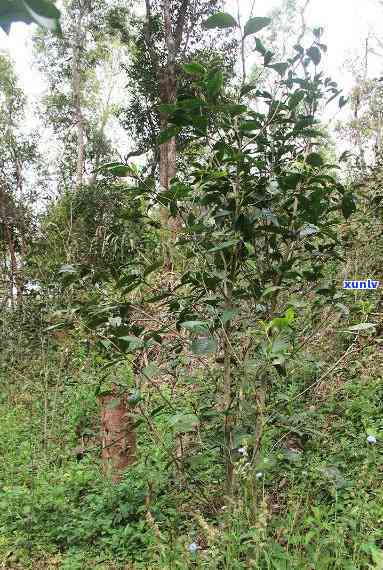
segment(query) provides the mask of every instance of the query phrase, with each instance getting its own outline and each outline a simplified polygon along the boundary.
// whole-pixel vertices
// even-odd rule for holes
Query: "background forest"
[[[382,36],[371,32],[345,64],[354,82],[350,89],[328,73],[326,31],[309,18],[310,0],[280,0],[273,9],[261,10],[253,0],[60,0],[0,0],[0,40],[23,24],[33,37],[32,72],[44,80],[44,91],[35,99],[24,91],[9,52],[0,50],[0,568],[21,570],[256,569],[282,570],[383,569],[383,414],[381,289],[343,289],[344,280],[368,279],[379,282],[383,270],[382,183],[383,84],[381,75]],[[373,0],[383,16],[383,4]]]

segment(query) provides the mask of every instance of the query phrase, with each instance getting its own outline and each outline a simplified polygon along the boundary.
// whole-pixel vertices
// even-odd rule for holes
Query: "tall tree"
[[[190,78],[183,71],[182,64],[189,62],[197,56],[200,60],[203,56],[213,62],[222,64],[224,61],[230,67],[232,63],[234,42],[216,36],[208,38],[204,37],[202,31],[202,22],[213,12],[220,8],[221,0],[204,0],[200,3],[193,0],[145,0],[145,17],[136,19],[131,37],[131,59],[126,67],[129,77],[129,85],[131,93],[131,101],[125,112],[120,114],[123,125],[137,133],[138,148],[134,154],[152,153],[151,173],[159,165],[159,186],[162,191],[168,191],[171,179],[176,175],[178,143],[175,129],[162,138],[158,138],[159,132],[167,130],[169,110],[179,95],[185,98],[192,96],[190,89]],[[166,210],[162,209],[163,224],[167,224],[168,215]]]
[[[106,132],[113,114],[113,81],[117,80],[109,74],[110,69],[116,70],[115,60],[118,47],[110,34],[109,14],[114,8],[114,4],[107,5],[100,1],[95,2],[88,0],[71,0],[62,12],[61,23],[63,30],[63,38],[45,31],[40,31],[35,39],[36,55],[39,66],[48,83],[48,90],[43,99],[42,116],[47,127],[52,129],[59,144],[61,157],[57,159],[56,173],[60,189],[78,188],[86,182],[95,182],[94,172],[101,161],[111,160],[113,152],[111,144]],[[100,75],[106,77],[106,81],[100,79]]]
[[[27,232],[30,221],[29,201],[24,186],[25,172],[37,158],[36,144],[32,136],[28,136],[21,128],[24,117],[26,100],[22,91],[17,85],[17,79],[10,60],[5,55],[0,55],[0,130],[2,134],[0,142],[0,239],[3,251],[3,281],[7,282],[7,292],[4,297],[4,303],[8,298],[13,307],[15,295],[18,303],[21,302],[24,285],[21,268],[23,256],[26,248]]]

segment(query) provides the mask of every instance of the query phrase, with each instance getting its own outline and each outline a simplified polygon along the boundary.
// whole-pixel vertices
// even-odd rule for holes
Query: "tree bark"
[[[124,396],[118,396],[116,386],[111,394],[100,397],[101,411],[101,428],[102,450],[102,461],[104,474],[112,479],[113,483],[117,483],[121,480],[124,470],[135,460],[136,444],[135,432],[133,426],[133,419],[128,409]]]
[[[81,104],[81,71],[80,67],[81,51],[83,49],[82,12],[80,6],[78,17],[76,23],[73,47],[72,64],[72,88],[74,111],[74,118],[77,131],[77,144],[76,177],[76,189],[79,189],[83,182],[85,159],[85,140],[84,133],[85,127]]]
[[[14,242],[11,231],[8,224],[5,222],[4,224],[5,236],[8,247],[9,254],[10,258],[10,297],[12,309],[14,306],[14,291],[16,288],[16,300],[19,305],[22,299],[22,285],[18,270],[18,266]]]
[[[171,0],[162,0],[162,11],[164,27],[165,44],[167,55],[167,59],[165,67],[160,72],[160,98],[162,104],[171,104],[175,102],[177,98],[177,83],[176,62],[177,54],[179,54],[184,34],[186,16],[190,0],[183,0],[179,10],[174,28],[172,24],[172,11]],[[170,187],[170,180],[176,176],[177,168],[176,163],[177,159],[176,138],[172,137],[171,139],[160,146],[160,186],[162,191],[167,191]],[[174,241],[177,233],[181,224],[179,219],[169,219],[169,211],[164,206],[161,210],[160,215],[162,226],[170,229],[172,233],[171,240]],[[160,124],[161,130],[165,130],[168,126],[168,114],[160,112]]]
[[[167,59],[165,67],[160,71],[160,96],[162,104],[171,104],[176,101],[177,91],[175,66],[176,54],[176,46],[171,17],[171,13],[170,0],[163,0],[162,5],[162,11],[164,27],[165,42],[167,54]],[[176,149],[176,140],[174,136],[171,139],[160,146],[160,162],[159,166],[160,174],[160,183],[161,191],[168,191],[170,186],[170,181],[176,174],[176,160],[177,156]],[[160,124],[161,130],[165,130],[168,125],[168,113],[160,112]],[[161,221],[164,227],[168,226],[169,216],[167,208],[161,208]]]

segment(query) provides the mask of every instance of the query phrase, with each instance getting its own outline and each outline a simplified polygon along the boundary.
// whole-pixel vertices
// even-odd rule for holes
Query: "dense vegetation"
[[[381,317],[381,290],[343,289],[343,280],[369,279],[378,282],[383,269],[380,80],[368,77],[366,62],[349,98],[323,68],[323,30],[306,24],[307,4],[286,0],[269,16],[255,15],[249,1],[249,19],[230,14],[219,0],[146,0],[143,13],[139,2],[70,0],[59,10],[47,0],[19,0],[0,5],[0,26],[8,33],[13,22],[32,24],[35,63],[47,81],[35,111],[39,132],[29,127],[30,107],[7,53],[0,53],[0,305],[0,414],[0,566],[7,569],[269,569],[383,569],[383,543]],[[349,106],[349,115],[330,130],[325,113]],[[350,144],[347,152],[338,151],[342,138]]]

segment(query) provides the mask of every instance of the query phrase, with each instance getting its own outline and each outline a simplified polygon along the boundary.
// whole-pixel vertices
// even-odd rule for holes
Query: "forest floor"
[[[256,505],[246,495],[246,488],[231,505],[223,502],[222,465],[214,459],[196,466],[192,477],[183,484],[169,465],[167,453],[173,444],[167,436],[167,412],[155,417],[156,428],[164,435],[164,448],[159,448],[149,436],[144,423],[137,427],[139,457],[119,485],[113,485],[103,478],[93,436],[98,428],[99,406],[96,394],[101,375],[98,356],[87,354],[82,341],[72,338],[67,346],[53,345],[48,350],[35,347],[28,352],[21,341],[4,354],[4,364],[0,371],[0,449],[1,456],[0,491],[0,568],[84,570],[88,569],[191,568],[231,569],[252,568],[319,570],[330,568],[349,569],[383,568],[383,415],[382,348],[377,337],[366,332],[351,336],[340,333],[344,326],[333,319],[310,342],[307,349],[288,371],[288,376],[273,385],[267,401],[263,440],[263,461],[256,484]],[[88,452],[80,462],[73,451],[79,443],[78,425],[87,436]],[[244,460],[237,468],[238,480],[243,482]],[[148,502],[148,485],[151,489],[150,506]]]

